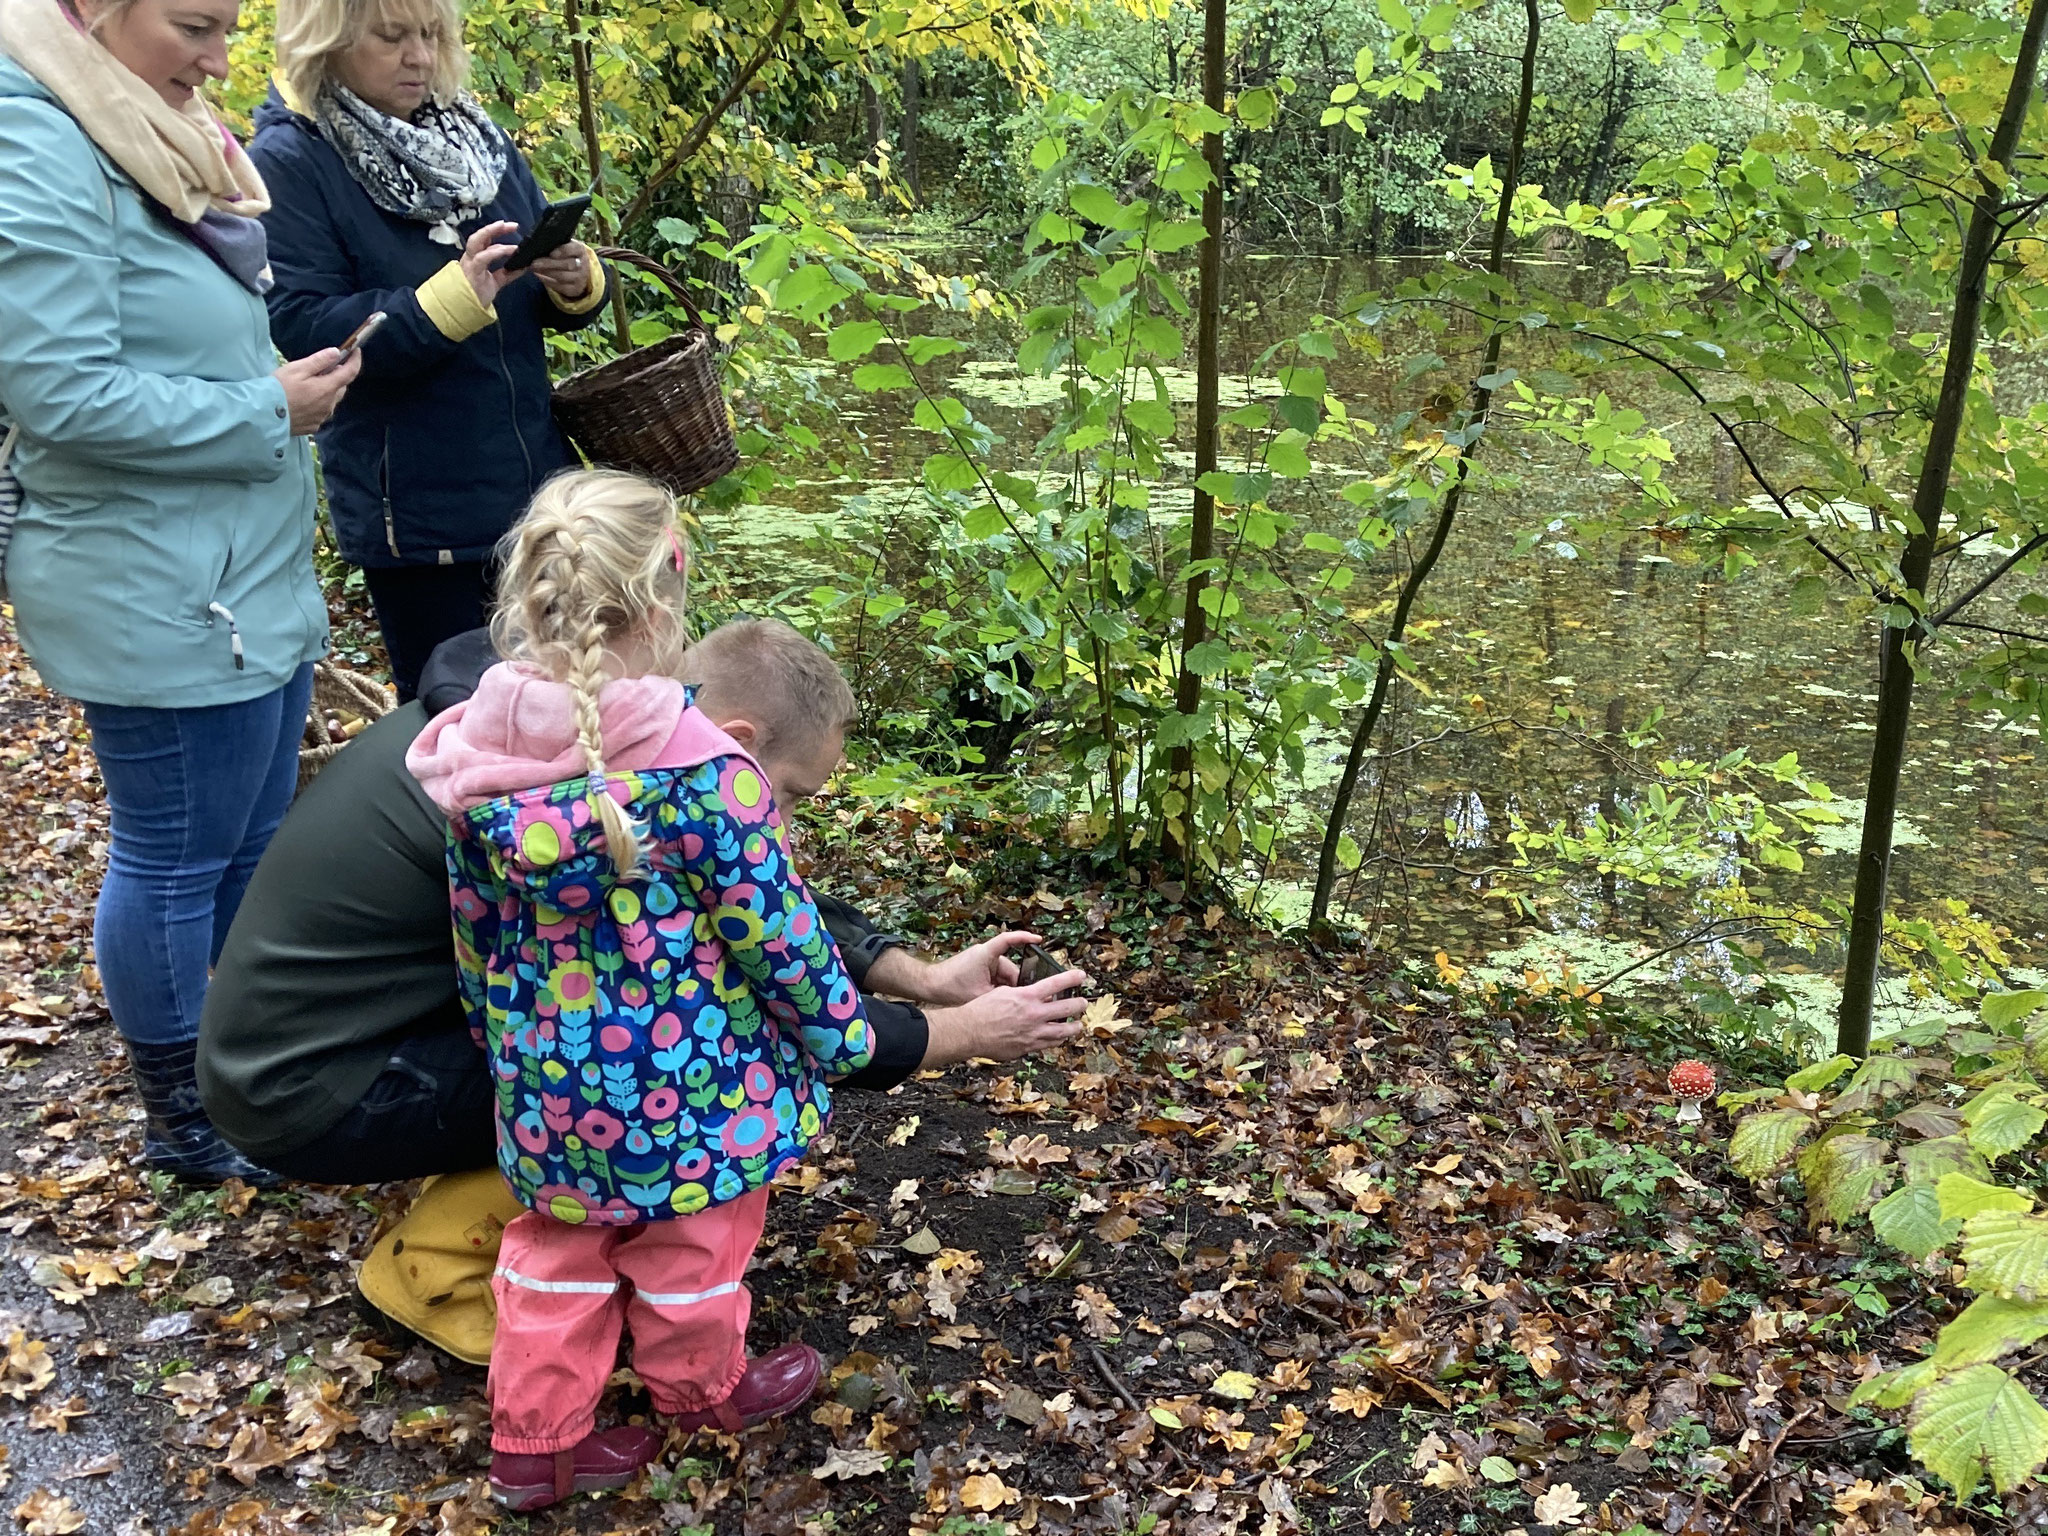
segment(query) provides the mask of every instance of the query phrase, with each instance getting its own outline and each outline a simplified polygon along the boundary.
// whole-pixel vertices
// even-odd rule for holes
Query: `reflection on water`
[[[1380,742],[1417,745],[1360,787],[1352,829],[1370,856],[1340,892],[1351,915],[1380,925],[1387,945],[1507,968],[1569,961],[1583,979],[1602,978],[1700,923],[1681,891],[1648,892],[1593,879],[1571,888],[1538,934],[1493,894],[1487,871],[1508,863],[1511,815],[1539,824],[1587,816],[1630,793],[1593,745],[1663,711],[1667,753],[1710,760],[1738,747],[1767,760],[1789,751],[1839,794],[1855,796],[1867,767],[1877,631],[1832,600],[1802,615],[1792,601],[1792,580],[1757,571],[1729,584],[1716,569],[1683,562],[1646,534],[1603,548],[1579,548],[1560,522],[1568,514],[1628,504],[1633,492],[1620,476],[1539,455],[1556,449],[1501,433],[1493,462],[1519,459],[1520,485],[1474,497],[1427,591],[1410,641],[1429,693],[1397,686]],[[1973,711],[1947,693],[1954,659],[1938,651],[1919,695],[1895,861],[1894,898],[1902,912],[1956,896],[2011,930],[2020,952],[2048,953],[2041,900],[2048,889],[2048,794],[2037,732]],[[862,478],[794,486],[785,505],[705,515],[713,571],[754,599],[830,579],[835,560],[916,557],[830,544],[849,507],[922,512],[917,468],[936,440],[911,426],[901,397],[860,395],[820,362],[815,386],[847,406],[834,414],[845,464],[863,464]],[[1275,256],[1241,274],[1226,327],[1227,406],[1279,389],[1253,366],[1265,348],[1368,285],[1361,264]],[[998,435],[997,463],[1018,470],[1055,418],[1059,381],[1017,376],[1003,320],[948,317],[971,350],[954,360],[948,383]],[[1346,743],[1330,737],[1313,742],[1288,855],[1245,887],[1281,918],[1306,910],[1303,877]],[[1616,378],[1610,392],[1646,412],[1680,454],[1673,479],[1701,492],[1728,480],[1711,438],[1670,395]],[[1328,364],[1331,390],[1359,413],[1382,417],[1419,404],[1444,378],[1404,383],[1398,351],[1379,364],[1356,353]],[[1817,838],[1802,875],[1772,874],[1776,895],[1809,903],[1848,896],[1861,803],[1832,803],[1848,819]],[[1397,548],[1356,585],[1356,616],[1375,634],[1403,561]],[[1292,487],[1304,519],[1349,527],[1335,472]],[[1711,943],[1644,968],[1615,990],[1728,963]],[[1329,450],[1332,471],[1373,469],[1371,442]],[[1159,520],[1187,514],[1185,485],[1154,492]],[[1164,382],[1175,401],[1192,400],[1193,374],[1168,368]],[[1816,976],[1793,980],[1824,1013],[1831,984]],[[1527,554],[1514,553],[1522,535],[1541,534]]]

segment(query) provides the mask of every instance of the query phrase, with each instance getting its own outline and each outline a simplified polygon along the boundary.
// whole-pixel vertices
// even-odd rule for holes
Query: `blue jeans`
[[[110,1011],[122,1036],[145,1044],[171,1044],[195,1039],[209,975],[258,859],[288,808],[296,786],[297,758],[311,693],[312,667],[308,662],[284,686],[262,697],[233,705],[177,709],[84,704],[110,812],[111,834],[108,870],[99,896],[94,937],[96,960]]]

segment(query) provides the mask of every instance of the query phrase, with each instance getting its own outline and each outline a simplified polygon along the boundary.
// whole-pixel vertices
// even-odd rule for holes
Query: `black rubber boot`
[[[218,1184],[233,1176],[253,1187],[266,1188],[279,1184],[278,1177],[250,1161],[221,1138],[204,1112],[195,1078],[196,1042],[154,1045],[125,1041],[137,1090],[147,1114],[143,1157],[148,1166],[189,1182]]]

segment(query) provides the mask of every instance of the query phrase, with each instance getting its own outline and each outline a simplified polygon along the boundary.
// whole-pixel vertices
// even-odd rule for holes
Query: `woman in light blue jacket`
[[[326,645],[326,612],[310,559],[316,493],[305,436],[328,418],[359,363],[331,350],[278,369],[261,294],[268,285],[262,180],[197,94],[208,77],[224,77],[237,0],[0,0],[0,414],[21,429],[12,464],[26,495],[4,565],[20,637],[48,685],[83,703],[111,813],[111,856],[96,915],[95,958],[148,1115],[144,1155],[152,1165],[187,1177],[257,1176],[204,1119],[193,1081],[193,1045],[208,975],[253,866],[291,798],[313,664]]]

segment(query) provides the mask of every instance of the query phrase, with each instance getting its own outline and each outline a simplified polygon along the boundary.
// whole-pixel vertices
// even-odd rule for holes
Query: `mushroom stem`
[[[1688,1098],[1680,1098],[1676,1118],[1680,1122],[1697,1122],[1703,1119],[1699,1100]]]

